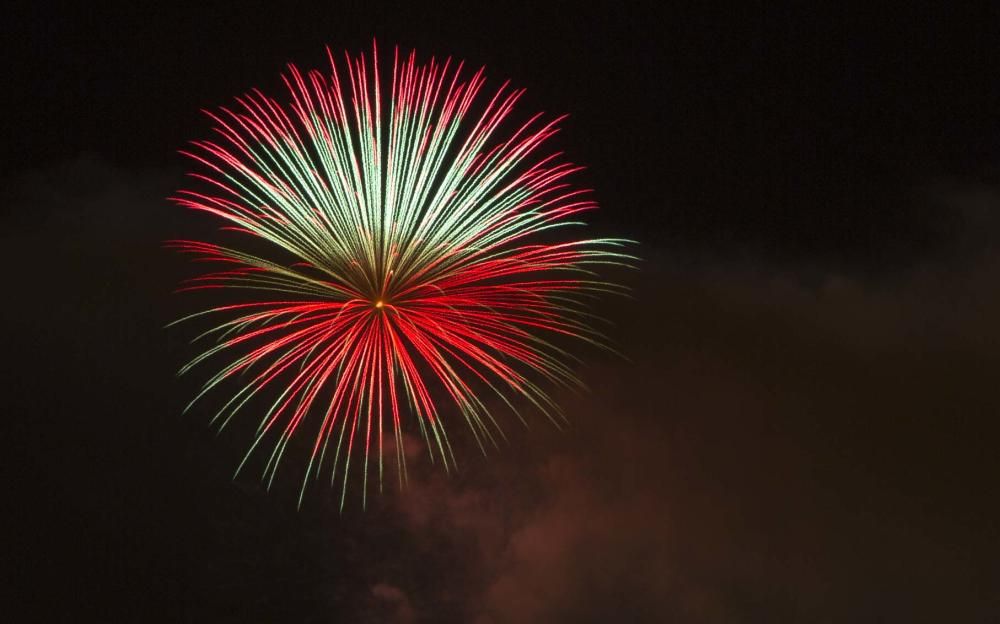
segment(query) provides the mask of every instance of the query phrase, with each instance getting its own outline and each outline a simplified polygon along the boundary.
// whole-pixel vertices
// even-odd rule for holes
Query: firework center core
[[[375,301],[374,306],[376,309],[380,309],[384,307],[384,302],[380,299]]]

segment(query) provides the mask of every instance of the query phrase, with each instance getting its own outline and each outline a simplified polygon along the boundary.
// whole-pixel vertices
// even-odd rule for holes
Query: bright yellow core
[[[374,305],[376,307],[375,308],[379,309],[383,308],[384,304],[385,303],[381,300],[377,300]]]

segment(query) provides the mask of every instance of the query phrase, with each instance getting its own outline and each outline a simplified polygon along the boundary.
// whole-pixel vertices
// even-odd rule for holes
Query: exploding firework
[[[284,79],[291,97],[286,106],[256,90],[236,99],[238,106],[207,113],[215,123],[216,140],[194,141],[184,154],[200,163],[193,177],[203,189],[178,191],[176,203],[220,218],[245,241],[233,247],[190,240],[173,241],[168,245],[224,268],[191,280],[182,290],[219,289],[249,293],[179,320],[215,315],[220,321],[200,336],[215,342],[180,371],[223,358],[192,403],[226,381],[236,389],[212,420],[221,429],[256,396],[260,417],[254,439],[236,474],[257,450],[269,448],[262,476],[270,487],[291,439],[307,439],[312,451],[305,465],[299,503],[309,482],[328,472],[343,505],[353,461],[361,476],[363,500],[376,462],[380,489],[387,457],[397,465],[400,486],[406,481],[403,435],[419,430],[431,459],[450,469],[456,462],[445,421],[460,414],[483,452],[504,435],[490,408],[502,404],[520,418],[519,407],[533,407],[557,424],[564,418],[545,388],[577,385],[564,344],[566,337],[605,346],[604,337],[591,326],[585,300],[620,288],[597,277],[596,264],[629,264],[622,239],[577,239],[558,234],[580,224],[576,216],[596,207],[587,190],[572,187],[567,179],[580,168],[561,161],[559,154],[538,155],[539,147],[556,132],[560,118],[546,120],[539,114],[511,127],[511,112],[523,92],[504,85],[488,99],[477,101],[485,80],[482,69],[464,79],[461,62],[417,62],[414,53],[393,55],[391,79],[383,84],[376,50],[370,58],[346,56],[340,69],[329,51],[330,73],[302,72],[290,65]]]

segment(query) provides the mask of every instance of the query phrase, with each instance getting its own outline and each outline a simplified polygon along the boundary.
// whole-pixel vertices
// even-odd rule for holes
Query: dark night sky
[[[700,8],[609,11],[554,4],[529,10],[374,6],[367,2],[308,6],[241,3],[239,8],[24,9],[3,16],[5,137],[0,150],[0,233],[6,279],[4,433],[11,573],[22,621],[221,622],[982,622],[1000,618],[996,377],[1000,369],[1000,14],[952,7],[887,14],[745,8],[718,12]],[[296,512],[292,483],[265,494],[252,476],[230,479],[246,440],[209,431],[206,412],[180,416],[194,385],[173,375],[192,352],[183,333],[161,328],[190,308],[170,291],[192,268],[159,244],[203,227],[164,199],[182,184],[180,147],[210,130],[200,109],[216,107],[255,85],[277,96],[284,63],[322,67],[325,49],[363,51],[378,42],[486,65],[492,86],[507,78],[529,90],[520,110],[571,114],[555,144],[587,168],[581,182],[594,188],[603,209],[591,219],[597,232],[639,239],[640,271],[622,276],[636,296],[604,306],[627,362],[581,349],[589,396],[559,395],[574,423],[567,432],[509,427],[512,443],[484,462],[469,446],[459,476],[446,477],[417,459],[410,489],[384,494],[366,511],[337,512],[333,498],[319,493]]]

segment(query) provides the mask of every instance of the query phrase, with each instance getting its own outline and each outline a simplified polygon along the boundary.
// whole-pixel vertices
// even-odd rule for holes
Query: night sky
[[[374,2],[269,5],[247,2],[215,10],[164,6],[15,10],[2,20],[4,137],[0,147],[0,242],[4,271],[2,432],[7,529],[5,622],[466,622],[475,624],[593,622],[985,622],[1000,619],[997,427],[1000,395],[1000,11],[948,8],[880,14],[808,10],[679,8],[650,11],[557,4],[533,7],[376,7]],[[507,80],[528,90],[519,111],[571,115],[552,145],[587,167],[577,181],[593,189],[602,208],[589,219],[596,234],[637,239],[638,271],[613,273],[634,295],[600,304],[623,358],[580,347],[586,394],[555,393],[573,423],[561,433],[537,416],[527,429],[505,420],[511,442],[484,459],[468,439],[457,448],[461,471],[449,476],[414,454],[409,487],[339,511],[336,493],[315,490],[298,511],[296,480],[279,480],[269,493],[249,474],[231,479],[248,441],[236,431],[215,436],[208,408],[180,415],[199,382],[174,375],[195,353],[188,332],[162,328],[193,305],[172,290],[198,268],[161,247],[165,239],[211,233],[205,222],[168,202],[188,165],[176,150],[211,131],[203,113],[256,86],[281,99],[284,64],[324,68],[325,50],[367,52],[372,40],[487,67],[488,88]]]

